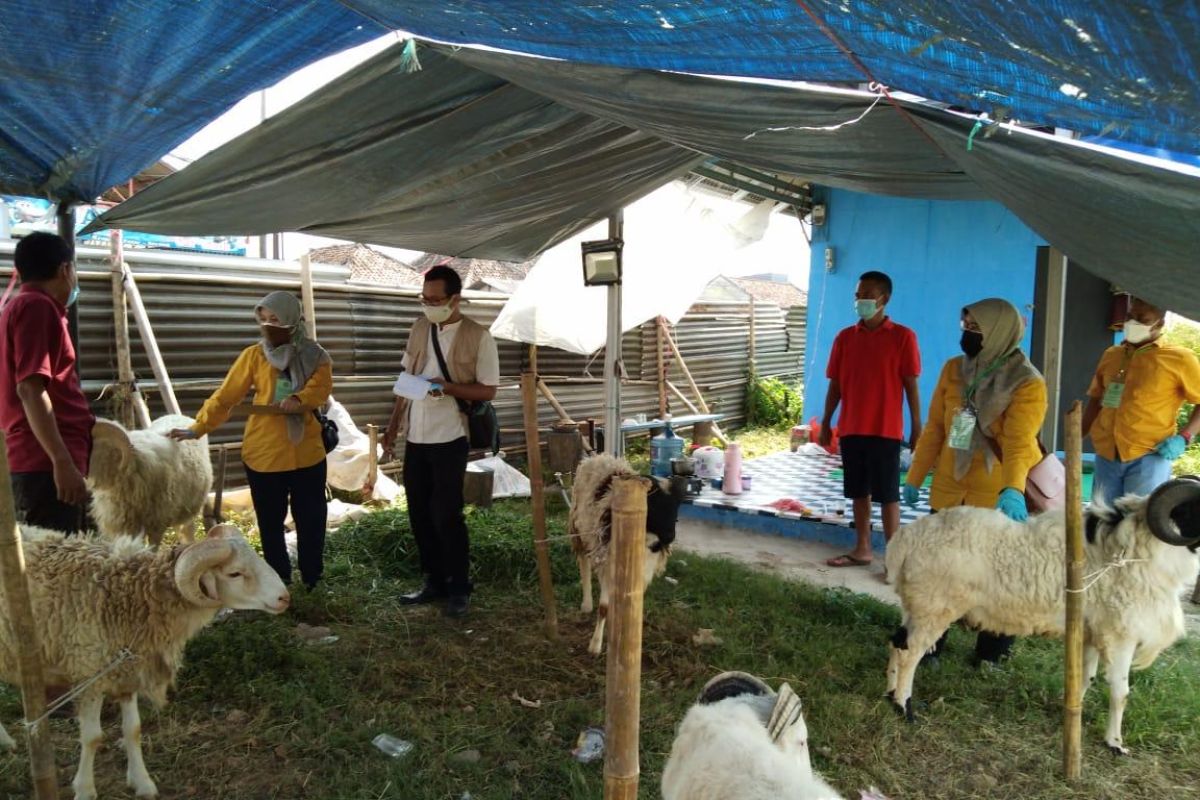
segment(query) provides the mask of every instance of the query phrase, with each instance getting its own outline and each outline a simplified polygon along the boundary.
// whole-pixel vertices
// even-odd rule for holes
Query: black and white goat
[[[887,678],[889,696],[911,718],[912,684],[918,661],[948,627],[960,618],[973,626],[1001,634],[1063,636],[1065,624],[1065,520],[1063,510],[1041,514],[1021,524],[991,509],[959,507],[922,519],[902,528],[888,545],[885,565],[903,605],[904,623],[893,638]],[[1111,506],[1096,503],[1086,512],[1084,632],[1086,686],[1091,683],[1102,660],[1110,688],[1110,707],[1106,741],[1113,753],[1126,754],[1121,735],[1122,717],[1129,692],[1128,671],[1147,667],[1185,632],[1181,593],[1196,575],[1200,559],[1194,551],[1200,543],[1200,479],[1184,478],[1169,481],[1146,498],[1128,495]]]
[[[619,477],[636,477],[637,473],[621,458],[600,454],[585,459],[578,467],[572,489],[572,501],[568,524],[568,531],[580,571],[583,596],[581,609],[585,614],[593,611],[592,582],[591,577],[594,569],[600,584],[598,618],[588,650],[593,656],[602,653],[606,618],[612,580],[608,556],[611,537],[611,512],[612,482]],[[648,550],[645,560],[644,585],[648,587],[654,577],[664,571],[675,531],[681,496],[672,492],[670,481],[652,477],[647,497],[646,541]]]

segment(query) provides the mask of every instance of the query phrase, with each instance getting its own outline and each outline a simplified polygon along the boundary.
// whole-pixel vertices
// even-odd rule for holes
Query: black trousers
[[[325,496],[327,465],[324,459],[311,467],[281,472],[257,472],[246,466],[245,470],[258,523],[264,558],[286,584],[291,581],[291,568],[284,537],[284,522],[290,504],[297,535],[298,564],[302,581],[310,588],[316,585],[323,573],[323,560],[327,515],[327,504]]]
[[[17,522],[70,534],[74,534],[87,530],[90,522],[85,507],[68,505],[59,500],[52,472],[11,472],[11,484],[14,497],[15,513]]]
[[[434,444],[406,443],[403,470],[403,478],[411,526],[420,558],[421,567],[430,588],[443,589],[450,595],[468,595],[472,589],[469,577],[469,536],[463,513],[463,487],[469,447],[464,437],[447,443]]]

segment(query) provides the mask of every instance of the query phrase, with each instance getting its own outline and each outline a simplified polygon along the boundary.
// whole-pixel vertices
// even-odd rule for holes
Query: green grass
[[[601,798],[602,765],[578,765],[568,754],[581,730],[603,722],[604,662],[584,652],[592,624],[578,613],[578,583],[569,549],[561,540],[551,545],[562,636],[555,642],[544,637],[526,504],[513,501],[470,513],[477,588],[475,609],[465,622],[448,622],[432,608],[403,609],[395,597],[415,583],[417,571],[405,514],[396,508],[379,512],[329,537],[327,579],[318,593],[297,595],[293,610],[278,618],[242,612],[206,630],[191,643],[172,703],[159,712],[143,708],[146,757],[165,797],[242,799],[285,798],[449,798]],[[677,553],[667,568],[678,584],[657,579],[647,594],[644,642],[641,798],[657,798],[660,774],[677,723],[706,679],[721,670],[740,669],[792,684],[804,701],[816,766],[849,798],[872,783],[893,798],[1126,798],[1192,798],[1200,781],[1200,644],[1193,638],[1171,649],[1150,670],[1135,675],[1125,731],[1133,757],[1115,760],[1102,745],[1106,690],[1093,691],[1084,708],[1084,780],[1070,787],[1059,778],[1061,647],[1057,642],[1022,639],[1009,666],[983,674],[967,668],[972,637],[956,629],[940,669],[919,672],[915,691],[924,711],[916,725],[905,724],[882,698],[888,638],[899,619],[897,610],[861,596],[791,583],[726,562]],[[102,797],[127,797],[117,715],[109,714],[105,724],[108,745],[98,757],[97,778]],[[24,755],[0,755],[0,798],[29,795]],[[67,786],[77,750],[73,721],[52,722],[62,785]],[[304,646],[293,631],[298,622],[328,625],[340,639],[331,645]],[[416,743],[405,758],[389,759],[370,744],[381,731]],[[10,724],[19,717],[19,698],[7,689],[0,696],[0,714]],[[714,629],[722,644],[704,649],[691,644],[700,627]],[[551,498],[550,535],[563,533],[562,501]],[[478,764],[455,760],[466,749],[483,754]],[[541,704],[534,710],[513,699],[513,693]]]

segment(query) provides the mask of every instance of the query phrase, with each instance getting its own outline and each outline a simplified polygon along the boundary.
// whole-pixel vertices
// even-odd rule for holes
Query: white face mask
[[[1125,340],[1133,344],[1138,344],[1147,341],[1152,337],[1155,326],[1151,325],[1147,325],[1135,320],[1131,319],[1126,321],[1123,328]]]
[[[453,307],[451,301],[442,305],[430,306],[423,306],[423,312],[425,316],[431,323],[438,324],[444,323],[453,315]]]

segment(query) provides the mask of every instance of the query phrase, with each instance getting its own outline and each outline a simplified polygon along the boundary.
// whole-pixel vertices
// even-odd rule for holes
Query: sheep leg
[[[935,644],[940,635],[954,619],[952,617],[945,620],[939,620],[932,626],[909,627],[906,648],[894,648],[897,659],[896,689],[893,699],[897,706],[904,711],[906,719],[910,722],[915,720],[911,702],[913,684],[916,669],[926,651]]]
[[[2,724],[0,726],[0,749],[7,750],[13,750],[17,747],[16,743],[7,732]]]
[[[1096,647],[1090,644],[1085,644],[1084,652],[1083,687],[1083,695],[1086,695],[1086,693],[1093,683],[1098,671],[1099,657],[1099,652]]]
[[[600,595],[594,632],[588,648],[590,654],[596,656],[600,655],[603,649],[606,620],[609,601],[609,580],[601,579],[600,584]]]
[[[580,610],[585,614],[590,614],[593,610],[593,596],[591,564],[586,554],[577,555],[577,561],[579,569],[582,592],[582,599]]]
[[[81,749],[78,767],[72,783],[75,800],[96,800],[96,791],[94,777],[94,767],[95,755],[102,743],[102,731],[100,717],[103,695],[99,693],[85,693],[76,700]]]
[[[136,692],[119,697],[122,715],[122,738],[127,760],[127,772],[126,777],[127,785],[134,789],[137,798],[154,798],[158,796],[157,788],[146,769],[141,746],[141,725]]]
[[[1115,755],[1129,755],[1129,750],[1124,747],[1121,734],[1123,715],[1129,692],[1129,683],[1128,676],[1132,663],[1135,647],[1134,642],[1123,642],[1107,651],[1105,667],[1110,689],[1110,702],[1108,726],[1105,742]]]

